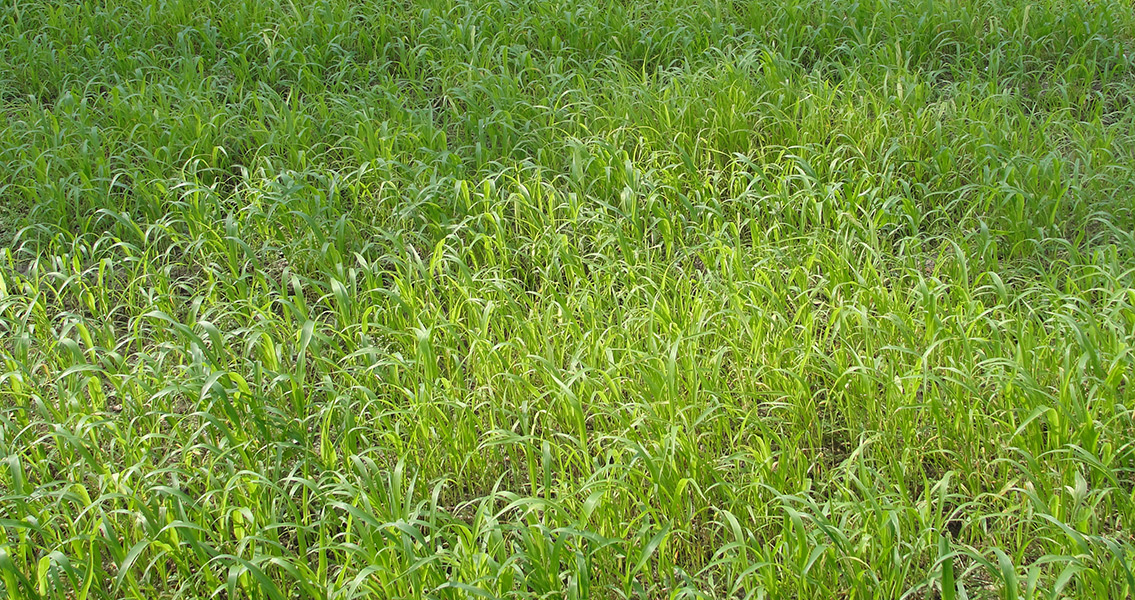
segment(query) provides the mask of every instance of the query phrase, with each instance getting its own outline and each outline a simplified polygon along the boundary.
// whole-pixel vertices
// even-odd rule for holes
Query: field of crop
[[[0,11],[0,597],[13,599],[575,598],[1121,599],[1135,594],[1135,15],[1130,0],[580,0],[11,0]]]

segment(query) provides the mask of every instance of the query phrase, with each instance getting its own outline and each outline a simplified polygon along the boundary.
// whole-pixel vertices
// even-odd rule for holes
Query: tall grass
[[[0,590],[7,598],[1006,598],[1123,598],[1135,593],[1135,233],[1135,9],[1121,0],[914,0],[559,2],[532,0],[317,1],[17,0],[0,7]]]

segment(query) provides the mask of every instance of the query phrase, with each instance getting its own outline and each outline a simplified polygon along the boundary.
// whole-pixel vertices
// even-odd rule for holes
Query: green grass
[[[243,0],[13,0],[0,11],[0,598],[641,598],[1116,599],[1135,595],[1135,11],[1127,0],[816,0],[581,2],[538,0],[313,1]]]

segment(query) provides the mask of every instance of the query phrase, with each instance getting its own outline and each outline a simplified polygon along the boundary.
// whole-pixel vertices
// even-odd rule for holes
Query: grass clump
[[[426,0],[417,2],[116,0],[11,2],[0,9],[0,592],[10,598],[1008,598],[1124,598],[1135,592],[1135,416],[1132,412],[1135,327],[1135,107],[1135,10],[1120,0],[819,1],[558,3],[541,0]]]

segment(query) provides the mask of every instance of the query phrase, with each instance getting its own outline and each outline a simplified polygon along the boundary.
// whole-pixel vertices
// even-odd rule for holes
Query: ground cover
[[[0,590],[10,598],[1125,598],[1135,591],[1135,372],[1135,105],[1135,11],[1125,0],[665,1],[427,0],[423,1],[17,0],[0,7]]]

